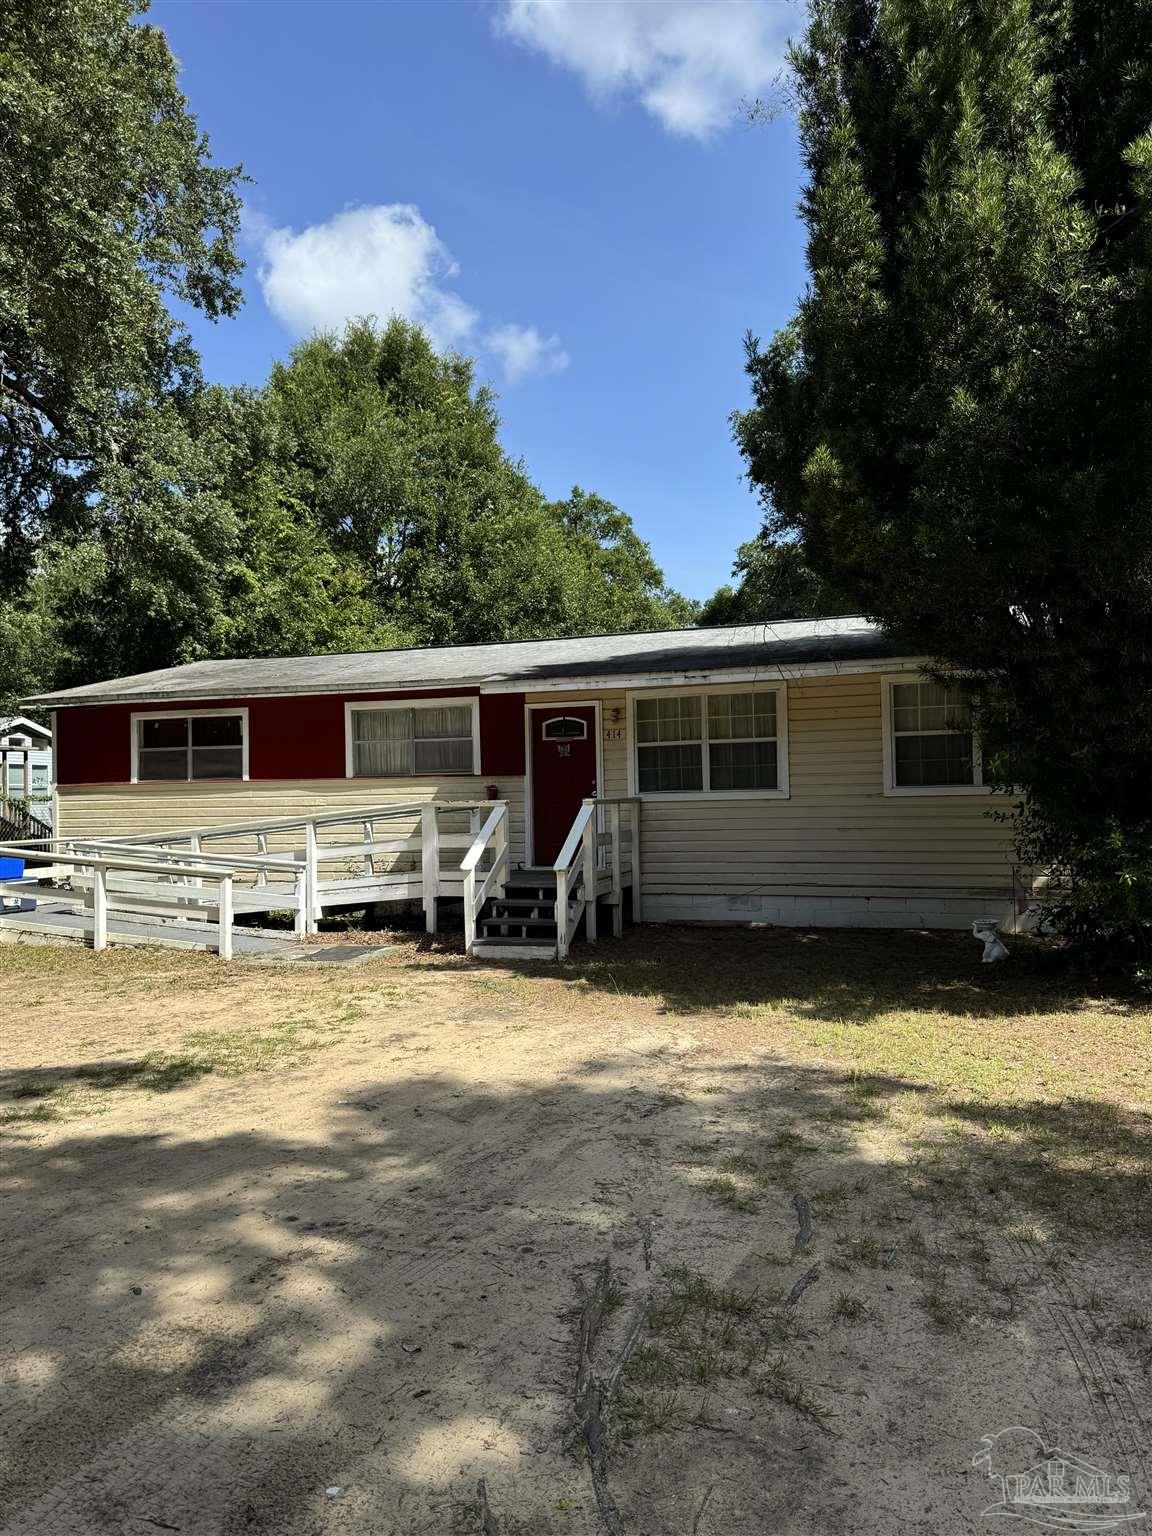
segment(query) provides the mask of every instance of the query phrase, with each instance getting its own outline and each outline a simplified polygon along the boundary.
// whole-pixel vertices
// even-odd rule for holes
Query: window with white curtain
[[[783,742],[783,701],[780,690],[772,688],[637,696],[634,706],[635,764],[636,791],[642,795],[679,794],[786,794],[786,771]]]
[[[377,777],[449,774],[471,774],[479,770],[475,760],[474,701],[399,706],[357,707],[350,711],[350,775],[354,777]]]
[[[936,682],[914,678],[890,678],[885,681],[886,788],[889,793],[942,792],[982,788],[980,760],[973,732],[970,698],[961,690],[946,688]]]

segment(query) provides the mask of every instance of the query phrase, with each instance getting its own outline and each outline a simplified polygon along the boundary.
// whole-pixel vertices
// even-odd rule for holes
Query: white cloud
[[[507,324],[493,328],[485,337],[486,346],[501,360],[506,382],[513,385],[530,376],[556,373],[564,370],[569,364],[569,358],[556,335],[544,337],[536,328]]]
[[[262,251],[260,278],[266,304],[288,329],[301,337],[319,329],[340,329],[348,319],[371,315],[384,322],[396,315],[424,328],[437,349],[487,350],[501,363],[506,383],[515,384],[530,376],[560,372],[570,361],[557,336],[543,336],[535,327],[501,323],[480,336],[478,312],[445,283],[459,274],[457,266],[435,230],[412,204],[388,204],[349,209],[299,232],[275,227],[256,210],[245,210],[244,232]]]
[[[268,308],[291,330],[302,335],[317,329],[340,328],[348,318],[373,315],[385,321],[395,314],[424,327],[440,349],[464,344],[476,325],[477,313],[443,282],[458,272],[454,262],[433,228],[413,205],[393,204],[350,209],[298,233],[285,229],[267,229],[262,238],[264,261],[260,276]]]
[[[767,92],[783,65],[786,37],[803,19],[797,7],[775,0],[587,0],[504,0],[496,22],[498,31],[545,54],[552,61],[577,73],[595,98],[627,93],[636,95],[651,114],[674,134],[705,139],[728,124],[740,99]]]

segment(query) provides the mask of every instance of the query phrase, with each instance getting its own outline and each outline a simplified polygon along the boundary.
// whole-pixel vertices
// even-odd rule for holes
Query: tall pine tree
[[[1071,890],[1061,914],[1072,932],[1115,941],[1147,968],[1152,956],[1152,0],[814,0],[808,31],[792,55],[805,160],[809,285],[792,323],[767,346],[748,345],[755,406],[735,420],[738,439],[765,504],[768,536],[799,535],[810,567],[907,642],[978,685],[986,756],[999,782],[1020,792],[1020,857],[1064,870]]]

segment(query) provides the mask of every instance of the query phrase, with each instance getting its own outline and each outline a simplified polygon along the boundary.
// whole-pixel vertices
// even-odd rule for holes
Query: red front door
[[[596,795],[596,707],[589,705],[530,710],[533,819],[533,864],[551,866],[561,849],[584,798]]]

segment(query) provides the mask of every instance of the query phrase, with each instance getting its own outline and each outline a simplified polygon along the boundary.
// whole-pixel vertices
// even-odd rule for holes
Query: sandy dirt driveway
[[[380,962],[330,978],[301,980],[206,959],[104,972],[99,988],[74,981],[64,1017],[52,984],[8,1039],[7,1086],[34,1103],[37,1077],[76,1067],[77,1094],[59,1119],[16,1118],[4,1156],[4,1536],[155,1536],[321,1536],[625,1532],[655,1536],[982,1531],[996,1487],[972,1460],[983,1435],[1020,1424],[1128,1473],[1147,1498],[1149,1397],[1139,1331],[1108,1333],[1148,1304],[1135,1246],[1093,1236],[1052,1251],[1041,1230],[1021,1223],[1005,1166],[960,1192],[946,1137],[931,1164],[882,1112],[908,1085],[853,1077],[647,999],[550,993],[451,966],[412,970]],[[586,1442],[604,1432],[597,1478]]]

